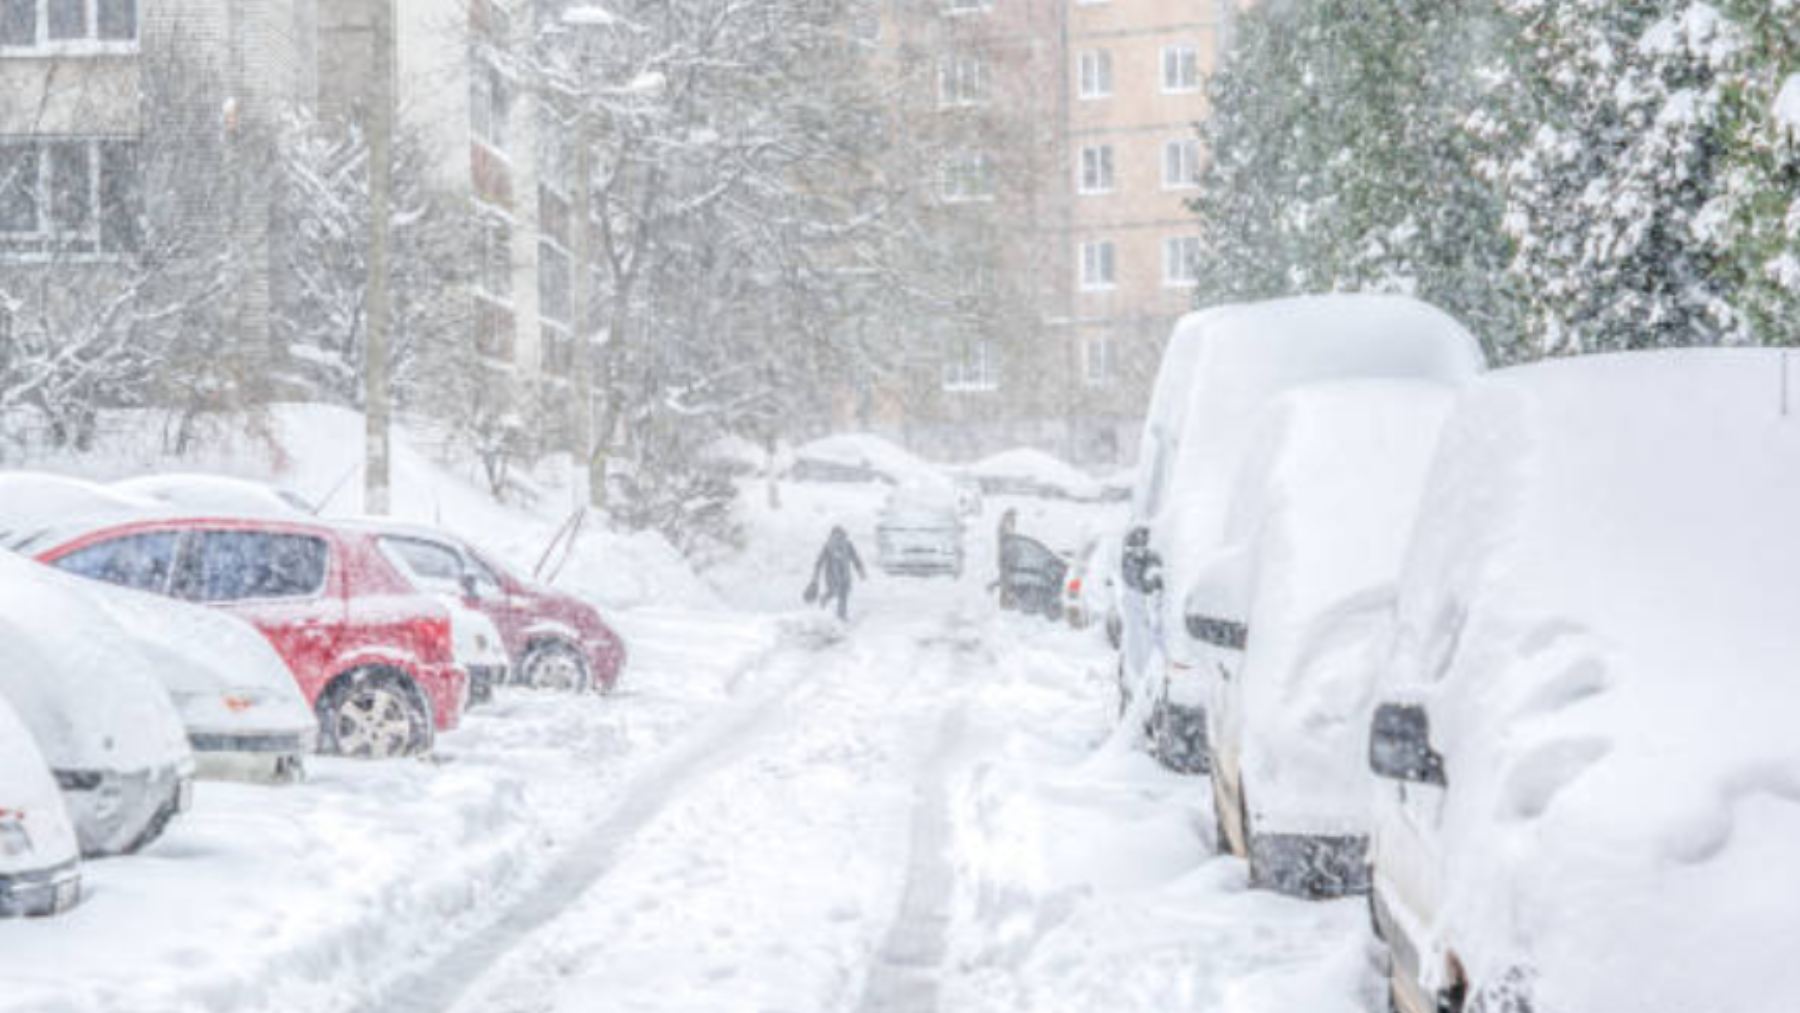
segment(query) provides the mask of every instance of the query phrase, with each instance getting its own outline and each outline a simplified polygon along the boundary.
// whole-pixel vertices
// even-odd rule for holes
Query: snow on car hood
[[[9,553],[0,552],[0,691],[19,712],[51,767],[129,773],[192,764],[183,727],[169,696],[141,652],[136,636],[93,601],[82,581]]]
[[[1451,409],[1454,390],[1447,385],[1417,381],[1351,381],[1310,386],[1278,399],[1255,437],[1234,496],[1228,543],[1248,546],[1252,589],[1246,617],[1250,629],[1241,685],[1242,759],[1256,784],[1255,809],[1280,809],[1284,827],[1334,834],[1366,833],[1371,780],[1364,758],[1374,673],[1367,651],[1386,614],[1438,435]]]
[[[1800,683],[1794,668],[1800,656],[1800,419],[1784,412],[1786,357],[1774,351],[1708,350],[1597,357],[1498,372],[1472,390],[1446,431],[1404,577],[1391,669],[1422,692],[1451,785],[1440,821],[1447,892],[1440,918],[1477,984],[1529,966],[1536,1013],[1749,1013],[1781,1007],[1800,990],[1800,866],[1792,860],[1800,842]]]
[[[77,859],[77,841],[59,790],[29,730],[6,700],[0,697],[0,815],[0,875],[42,871]]]
[[[240,619],[220,611],[105,584],[84,582],[80,590],[134,639],[137,652],[168,691],[189,734],[268,735],[299,735],[307,739],[316,732],[317,720],[284,661],[260,632]]]

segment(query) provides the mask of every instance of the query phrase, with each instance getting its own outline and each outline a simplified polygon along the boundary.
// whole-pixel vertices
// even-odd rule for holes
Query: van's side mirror
[[[458,581],[465,599],[471,601],[476,601],[481,598],[479,587],[475,575],[465,572],[460,575]]]
[[[1249,608],[1250,554],[1240,545],[1219,553],[1203,566],[1191,584],[1182,610],[1188,635],[1197,641],[1241,652],[1247,645],[1247,620]]]
[[[1417,704],[1383,703],[1375,710],[1372,723],[1369,760],[1372,771],[1380,777],[1406,782],[1443,786],[1446,782],[1442,756],[1431,747],[1429,719],[1424,706]]]
[[[1121,557],[1121,578],[1127,587],[1143,594],[1155,594],[1163,589],[1163,581],[1160,572],[1162,562],[1160,556],[1149,547],[1150,533],[1148,527],[1140,526],[1131,530],[1125,537]]]

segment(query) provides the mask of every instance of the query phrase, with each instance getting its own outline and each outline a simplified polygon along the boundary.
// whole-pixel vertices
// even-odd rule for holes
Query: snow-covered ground
[[[631,665],[619,694],[582,699],[508,691],[443,738],[433,761],[372,764],[315,759],[308,783],[283,789],[204,783],[194,810],[142,856],[89,863],[87,902],[62,920],[0,923],[0,1012],[205,1011],[541,1013],[600,1010],[1082,1010],[1361,1011],[1374,1009],[1378,987],[1362,904],[1310,905],[1247,891],[1241,866],[1216,855],[1205,783],[1173,777],[1112,736],[1112,659],[1101,635],[998,612],[985,588],[994,577],[994,526],[1004,509],[1017,509],[1019,529],[1069,551],[1117,516],[1115,507],[992,497],[968,530],[971,567],[961,582],[873,577],[853,598],[847,628],[799,603],[815,551],[832,524],[845,523],[873,563],[870,535],[884,487],[782,484],[779,510],[756,484],[742,498],[746,549],[707,574],[713,588],[634,589],[631,574],[610,574],[599,550],[570,564],[577,585],[632,602],[609,612],[631,645]],[[431,472],[444,522],[521,557],[553,514],[487,507]]]

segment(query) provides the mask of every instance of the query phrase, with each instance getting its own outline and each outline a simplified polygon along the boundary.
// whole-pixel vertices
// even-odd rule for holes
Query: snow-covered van
[[[1393,1003],[1403,1013],[1765,1013],[1792,1008],[1800,989],[1800,734],[1800,620],[1800,404],[1800,372],[1780,350],[1712,349],[1596,356],[1499,371],[1469,388],[1443,432],[1402,574],[1370,732],[1369,761],[1376,774],[1372,907],[1391,959]]]
[[[1321,381],[1358,378],[1428,379],[1459,385],[1486,368],[1480,344],[1455,320],[1427,304],[1399,295],[1329,295],[1218,307],[1187,315],[1177,324],[1163,357],[1146,418],[1121,565],[1123,634],[1120,668],[1121,712],[1127,721],[1144,722],[1157,756],[1174,769],[1202,773],[1209,765],[1204,708],[1215,679],[1199,665],[1184,627],[1183,602],[1195,576],[1211,564],[1224,536],[1229,496],[1251,429],[1272,400],[1288,390]]]
[[[1219,674],[1207,711],[1212,781],[1222,845],[1248,860],[1252,884],[1312,898],[1367,890],[1366,859],[1371,781],[1364,756],[1374,677],[1370,651],[1392,605],[1393,588],[1439,432],[1452,407],[1454,387],[1429,381],[1359,380],[1322,383],[1297,389],[1276,400],[1249,441],[1245,466],[1234,488],[1223,548],[1195,579],[1186,607],[1186,626],[1202,666]]]
[[[80,899],[81,883],[77,840],[57,785],[29,730],[5,699],[0,696],[0,919],[54,915],[72,908]]]
[[[59,785],[84,856],[129,853],[157,838],[169,821],[190,805],[194,762],[181,719],[133,634],[92,601],[81,581],[9,553],[0,552],[0,694],[23,720]]]

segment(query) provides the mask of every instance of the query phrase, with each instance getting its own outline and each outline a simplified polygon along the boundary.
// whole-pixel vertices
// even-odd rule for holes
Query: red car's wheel
[[[366,669],[340,676],[320,695],[316,708],[320,724],[319,752],[362,758],[380,759],[421,754],[430,750],[434,733],[430,714],[417,690],[405,676],[387,669]]]
[[[592,687],[592,676],[585,661],[576,649],[560,641],[549,641],[532,647],[520,667],[520,680],[523,685],[537,689],[571,692],[586,692]]]

